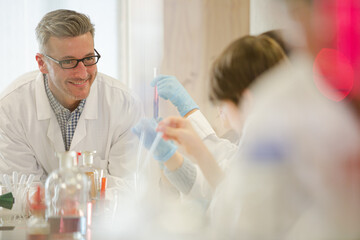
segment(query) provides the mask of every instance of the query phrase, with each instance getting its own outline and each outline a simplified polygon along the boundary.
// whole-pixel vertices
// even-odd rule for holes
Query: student
[[[211,80],[213,92],[211,99],[215,102],[223,104],[231,121],[230,125],[240,133],[243,130],[238,121],[244,122],[249,109],[245,109],[250,103],[251,95],[247,90],[250,84],[260,75],[281,61],[285,56],[280,46],[272,39],[265,36],[254,37],[252,36],[246,36],[233,42],[223,53],[214,64]],[[207,142],[201,137],[204,135],[197,136],[195,133],[196,138],[188,142],[194,147],[196,146],[198,153],[206,154],[203,160],[203,164],[198,162],[194,165],[187,157],[183,158],[176,150],[176,146],[169,142],[161,141],[154,155],[155,159],[165,162],[165,174],[173,185],[185,194],[192,193],[197,197],[207,190],[212,191],[203,185],[196,183],[198,178],[203,179],[203,173],[206,179],[205,183],[211,185],[214,190],[222,177],[222,172],[226,169],[229,164],[229,159],[221,158],[216,156],[229,154],[226,148],[226,144],[215,149],[211,148],[206,148],[202,141]],[[156,124],[155,120],[143,120],[134,128],[136,134],[139,135],[141,131],[145,131],[145,135],[153,137],[144,138],[148,148],[153,143]],[[161,76],[156,79],[158,86],[161,86],[161,81],[165,81],[165,86],[170,84],[180,89],[176,92],[182,93],[186,90],[172,77],[166,76]],[[193,100],[187,95],[182,94],[181,102],[184,102],[184,97],[188,99],[187,104],[182,105],[178,108],[181,114],[182,106],[195,106]],[[241,116],[237,109],[240,103],[245,106]],[[214,165],[209,172],[203,169],[208,167],[208,163]],[[170,99],[174,97],[169,94],[169,98],[173,103],[177,106],[176,101]],[[164,154],[159,158],[158,153],[170,153]],[[213,157],[209,150],[214,153],[216,157]],[[179,121],[187,121],[179,117]],[[201,129],[201,124],[195,125]],[[173,82],[169,81],[169,77],[173,79]],[[208,199],[211,200],[211,193]],[[235,153],[231,153],[233,157]]]
[[[360,180],[359,147],[360,141],[359,118],[359,99],[358,88],[355,84],[348,97],[341,102],[332,100],[324,91],[340,96],[347,89],[340,88],[332,81],[334,76],[346,77],[347,68],[337,68],[346,62],[336,62],[345,58],[338,52],[327,55],[327,62],[335,55],[335,60],[332,65],[318,65],[319,56],[337,48],[351,45],[353,41],[343,42],[346,38],[336,38],[336,13],[354,8],[344,5],[340,9],[336,0],[288,0],[290,9],[294,17],[300,24],[304,30],[303,34],[307,42],[305,48],[295,49],[290,60],[291,64],[281,64],[256,80],[249,89],[253,96],[252,114],[238,159],[217,190],[218,201],[213,201],[212,221],[218,237],[240,239],[358,239],[360,235],[358,226],[360,222]],[[165,134],[169,133],[172,139],[178,139],[180,134],[188,133],[188,128],[180,124],[183,120],[165,119],[160,128]],[[334,46],[333,39],[341,40]],[[355,26],[345,25],[353,31]]]
[[[1,173],[10,173],[14,171],[27,174],[35,174],[38,180],[44,181],[49,173],[58,168],[58,161],[55,157],[55,153],[71,150],[79,151],[86,150],[96,150],[98,157],[106,161],[107,170],[112,175],[124,178],[131,176],[134,169],[134,150],[137,140],[130,131],[133,123],[138,121],[143,114],[140,100],[119,81],[104,74],[98,73],[97,64],[101,57],[100,52],[94,47],[94,26],[86,15],[74,11],[61,9],[47,13],[41,20],[36,29],[36,34],[39,45],[39,51],[36,55],[39,71],[28,73],[15,80],[2,94],[0,98],[0,158]]]

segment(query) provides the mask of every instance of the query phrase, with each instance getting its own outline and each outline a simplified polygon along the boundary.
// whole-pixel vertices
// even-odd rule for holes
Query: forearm
[[[197,155],[194,155],[201,170],[204,176],[209,183],[213,189],[215,189],[224,177],[224,173],[223,171],[218,164],[213,156],[204,144],[201,148]]]
[[[181,192],[185,194],[188,194],[191,190],[196,180],[197,176],[197,172],[195,164],[193,163],[188,159],[181,158],[183,159],[182,164],[181,166],[180,166],[176,169],[172,171],[170,170],[166,167],[164,169],[164,174],[166,177],[171,183],[174,186]]]
[[[173,171],[174,171],[182,166],[184,160],[182,155],[180,153],[176,152],[175,153],[169,160],[167,160],[164,164],[168,170]]]

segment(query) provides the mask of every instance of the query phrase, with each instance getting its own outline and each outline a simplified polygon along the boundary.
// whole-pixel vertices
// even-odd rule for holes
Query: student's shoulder
[[[36,70],[24,74],[20,76],[13,81],[1,92],[0,96],[0,100],[2,100],[13,93],[22,88],[34,82],[41,73],[37,70]]]

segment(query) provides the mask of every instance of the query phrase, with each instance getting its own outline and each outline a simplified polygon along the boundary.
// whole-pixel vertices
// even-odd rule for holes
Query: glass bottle
[[[44,190],[38,184],[37,189],[37,190],[34,195],[29,198],[29,195],[28,197],[28,201],[31,214],[31,217],[28,219],[27,224],[27,240],[48,240],[50,231],[49,225],[47,221],[45,219],[45,212],[46,206],[44,202]]]
[[[89,193],[89,184],[88,179],[77,167],[77,153],[73,151],[56,154],[59,160],[59,168],[51,173],[48,177],[45,184],[45,196],[47,208],[46,213],[46,217],[50,226],[50,233],[53,239],[83,239],[86,233],[86,229],[87,205]]]
[[[88,176],[90,183],[90,195],[91,199],[96,199],[98,190],[99,188],[99,169],[97,169],[94,165],[94,155],[97,151],[82,151],[81,154],[83,162],[82,161],[82,166],[79,167],[80,171],[84,173]]]

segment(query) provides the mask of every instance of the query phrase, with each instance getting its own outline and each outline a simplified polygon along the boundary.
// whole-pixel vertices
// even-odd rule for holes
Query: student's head
[[[249,95],[248,89],[257,77],[277,64],[285,58],[285,53],[276,41],[266,36],[245,36],[231,43],[214,62],[212,68],[210,75],[210,99],[213,103],[218,104],[223,106],[224,112],[227,116],[230,122],[231,127],[239,132],[242,120],[240,120],[238,110],[243,101],[241,101]]]
[[[39,45],[40,54],[39,52],[36,57],[40,71],[47,76],[49,87],[56,99],[64,106],[70,109],[76,107],[80,100],[86,98],[89,94],[91,85],[96,77],[97,71],[96,61],[98,60],[97,53],[94,48],[94,26],[86,15],[69,10],[57,10],[48,13],[43,17],[36,28],[36,34]],[[80,63],[75,59],[85,59]]]
[[[269,30],[271,31],[267,31],[259,35],[262,36],[267,36],[271,38],[277,42],[281,47],[286,55],[287,56],[289,56],[291,51],[290,47],[286,42],[283,36],[283,34],[281,30]]]

